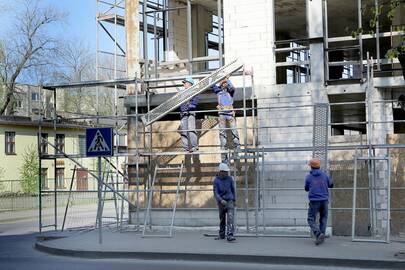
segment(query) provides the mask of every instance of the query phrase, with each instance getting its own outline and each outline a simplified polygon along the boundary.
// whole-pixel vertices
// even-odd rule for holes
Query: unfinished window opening
[[[361,93],[356,94],[343,94],[329,95],[328,97],[331,104],[331,136],[348,135],[361,135],[367,133],[366,126],[366,115],[365,98],[365,94]]]
[[[307,26],[306,1],[297,1],[291,4],[291,1],[283,0],[275,0],[275,17],[276,47],[275,51],[276,63],[276,80],[277,84],[305,83],[310,81],[310,63],[309,46]]]

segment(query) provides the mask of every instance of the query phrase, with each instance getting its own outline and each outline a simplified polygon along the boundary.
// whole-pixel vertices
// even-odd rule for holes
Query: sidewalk
[[[122,258],[212,261],[241,262],[252,263],[290,264],[310,265],[364,267],[380,269],[384,268],[405,269],[405,259],[395,257],[396,253],[405,251],[405,244],[396,242],[389,244],[356,242],[352,242],[346,237],[334,237],[326,239],[325,243],[319,246],[315,246],[312,239],[306,238],[245,237],[238,237],[236,242],[229,243],[222,240],[216,240],[212,237],[206,237],[202,231],[190,232],[176,232],[174,238],[142,238],[138,232],[114,232],[110,230],[103,230],[103,244],[98,244],[98,231],[71,234],[67,238],[65,233],[62,238],[44,241],[39,241],[35,244],[35,248],[41,251],[57,255],[93,258]]]

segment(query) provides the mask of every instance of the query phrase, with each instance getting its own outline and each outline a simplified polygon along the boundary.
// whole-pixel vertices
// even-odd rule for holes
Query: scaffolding
[[[89,228],[101,228],[107,224],[102,220],[101,199],[111,193],[114,204],[115,225],[118,230],[125,231],[132,229],[145,235],[146,227],[153,224],[149,213],[154,202],[154,194],[175,194],[172,214],[169,229],[171,238],[175,224],[175,213],[180,195],[188,193],[212,192],[211,188],[189,188],[183,178],[200,177],[204,172],[207,178],[212,176],[212,167],[205,168],[202,163],[187,171],[187,166],[205,156],[212,157],[218,161],[219,154],[227,154],[232,157],[232,173],[237,183],[238,196],[242,207],[237,209],[243,228],[239,226],[239,236],[243,231],[250,236],[275,236],[266,231],[269,226],[269,213],[276,211],[301,211],[305,214],[307,208],[303,205],[294,205],[290,207],[276,207],[271,194],[282,192],[298,192],[302,187],[288,187],[273,185],[278,179],[276,168],[273,175],[266,175],[266,167],[277,168],[281,166],[290,165],[301,168],[307,165],[301,160],[271,160],[277,153],[294,153],[298,155],[317,156],[324,159],[325,169],[331,171],[331,153],[345,151],[352,153],[359,151],[370,160],[377,157],[374,151],[405,148],[405,144],[373,144],[370,139],[374,125],[390,123],[401,123],[401,120],[381,121],[374,121],[371,116],[372,109],[375,103],[394,103],[393,99],[374,101],[370,98],[363,102],[344,102],[323,104],[279,105],[260,105],[255,93],[253,73],[246,70],[244,66],[230,72],[235,77],[240,77],[243,82],[235,111],[238,119],[242,120],[237,129],[243,133],[243,146],[239,157],[232,149],[218,150],[219,145],[209,145],[194,153],[179,151],[177,143],[164,147],[157,147],[153,140],[154,136],[168,136],[179,131],[174,128],[157,129],[151,121],[141,122],[158,106],[151,104],[152,97],[159,91],[177,87],[184,76],[162,77],[159,73],[159,66],[182,63],[187,65],[187,73],[196,79],[206,78],[208,69],[201,72],[193,69],[193,63],[218,61],[220,69],[224,64],[223,51],[222,2],[218,1],[218,20],[216,29],[218,33],[218,56],[193,57],[191,34],[191,1],[187,0],[187,6],[169,7],[166,0],[154,2],[150,1],[142,2],[142,21],[139,27],[143,32],[143,49],[142,72],[133,78],[122,78],[119,68],[118,59],[125,57],[125,50],[118,40],[119,27],[125,26],[125,18],[120,12],[125,8],[122,1],[109,2],[97,0],[97,6],[105,5],[108,9],[97,12],[97,44],[102,30],[113,42],[113,51],[102,50],[97,46],[97,77],[95,81],[43,86],[39,92],[50,91],[53,95],[54,113],[52,121],[41,119],[39,127],[39,138],[38,142],[40,169],[43,160],[48,159],[53,160],[55,169],[57,159],[61,158],[68,159],[75,164],[65,209],[62,229],[67,228],[68,210],[75,192],[72,187],[77,169],[86,170],[98,183],[98,205],[97,218]],[[116,136],[123,129],[133,132],[134,148],[114,153],[115,162],[106,159],[108,166],[103,173],[99,158],[97,171],[93,171],[77,160],[86,156],[75,153],[65,153],[56,146],[41,137],[41,123],[52,122],[56,134],[58,120],[57,113],[57,91],[64,90],[77,86],[98,88],[105,87],[114,92],[114,115],[105,116],[99,115],[99,103],[97,94],[97,115],[75,117],[68,120],[95,120],[98,126],[102,126],[105,119],[112,120]],[[174,11],[187,9],[187,58],[174,61],[167,61],[165,53],[160,60],[160,39],[165,52],[167,44],[167,14]],[[312,145],[296,146],[262,147],[260,141],[268,131],[281,128],[300,128],[313,130]],[[58,195],[62,192],[54,186],[54,190],[43,192],[40,183],[39,194],[40,212],[39,227],[40,231],[48,227],[59,228]],[[332,125],[368,125],[367,142],[363,143],[362,136],[358,144],[328,145],[328,138]],[[355,198],[351,207],[332,206],[331,211],[349,211],[356,218],[356,211],[370,211],[370,228],[377,226],[371,221],[378,211],[404,211],[402,207],[381,209],[372,201],[378,188],[371,184],[367,187],[349,186],[335,188],[336,192],[365,191],[370,193],[370,205],[357,207]],[[278,110],[301,110],[313,110],[314,122],[278,125],[259,124],[259,112],[267,117],[271,113]],[[176,189],[158,188],[156,184],[156,174],[160,165],[166,165],[179,157],[186,162],[184,172],[180,174],[176,183]],[[368,118],[364,121],[354,121],[332,122],[329,116],[331,107],[342,106],[352,104],[366,104]],[[134,95],[126,98],[134,98],[134,109],[125,114],[118,114],[118,90],[128,85],[136,88]],[[54,202],[53,224],[43,224],[42,219],[42,198],[43,194],[52,194]],[[369,84],[373,79],[373,66],[379,63],[367,57],[356,62],[365,71],[360,73],[367,85],[367,91],[371,91],[373,86]],[[112,78],[101,79],[99,73],[103,68],[100,64],[101,55],[112,55],[114,62]],[[276,52],[308,51],[310,40],[287,40],[278,44],[304,44],[290,48],[276,48]],[[211,118],[205,118],[201,128],[196,129],[201,135],[220,130]],[[294,64],[297,68],[297,75],[303,68],[309,78],[307,53],[304,59]],[[42,143],[47,143],[58,152],[54,155],[42,155],[40,149]],[[153,34],[154,52],[153,60],[149,60],[148,33]],[[174,107],[164,111],[166,119],[178,119],[178,112],[173,111]],[[196,110],[196,114],[213,116],[218,113],[217,109]],[[326,55],[334,49],[361,50],[361,36],[360,43],[352,48],[331,48],[325,46]],[[374,167],[373,162],[367,162],[367,171],[369,176],[373,176]],[[106,28],[105,23],[113,24],[113,33]],[[326,42],[339,42],[339,38],[329,38]],[[119,167],[119,158],[124,158],[124,167]],[[347,65],[347,63],[330,63],[326,61],[327,65]],[[357,179],[357,162],[352,169]],[[357,161],[358,157],[339,161]],[[389,190],[402,190],[404,187],[393,187]],[[119,120],[124,120],[125,126],[119,126]],[[115,178],[108,183],[112,171]],[[277,66],[292,65],[278,62]],[[315,115],[320,116],[320,122],[316,122]],[[185,207],[191,211],[199,208]],[[302,221],[294,221],[297,225],[302,224]],[[307,237],[310,235],[295,235],[299,237]],[[115,143],[118,150],[118,135]],[[207,103],[215,104],[215,100]],[[139,217],[143,212],[144,218]],[[186,194],[183,201],[187,201]],[[131,217],[130,212],[136,215]]]

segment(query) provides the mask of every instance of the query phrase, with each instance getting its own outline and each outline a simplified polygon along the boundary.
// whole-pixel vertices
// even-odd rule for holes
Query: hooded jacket
[[[307,190],[308,194],[309,201],[328,201],[329,199],[329,192],[328,188],[333,188],[333,183],[330,177],[324,173],[324,172],[319,169],[311,169],[310,173],[307,176],[305,182],[305,190],[306,192]]]

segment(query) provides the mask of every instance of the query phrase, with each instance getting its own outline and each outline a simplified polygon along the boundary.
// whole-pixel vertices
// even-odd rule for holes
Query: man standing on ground
[[[237,239],[234,238],[234,208],[236,195],[235,190],[235,185],[234,180],[229,174],[230,169],[228,165],[222,162],[219,166],[219,174],[214,178],[213,189],[215,198],[217,202],[219,213],[220,225],[219,232],[219,236],[215,239],[225,239],[225,231],[226,233],[227,241],[231,242]]]
[[[316,237],[315,244],[318,245],[324,242],[327,223],[328,213],[329,192],[328,188],[333,188],[333,183],[330,177],[320,170],[320,160],[315,158],[310,160],[308,165],[311,167],[311,171],[307,176],[305,182],[305,189],[308,193],[309,202],[308,217],[308,223],[315,237]],[[317,225],[316,218],[319,212],[319,226]]]
[[[235,91],[235,89],[228,77],[221,81],[219,85],[214,85],[212,88],[214,92],[217,96],[218,102],[218,106],[217,106],[219,117],[219,135],[221,150],[226,150],[227,135],[226,128],[228,122],[232,134],[232,138],[235,148],[238,149],[240,148],[240,142],[238,133],[236,125],[235,114],[233,107],[233,98]],[[228,154],[222,154],[222,163],[228,163]]]
[[[181,121],[180,128],[180,132],[183,149],[190,152],[198,151],[198,142],[196,128],[196,115],[195,111],[197,107],[198,103],[198,96],[196,96],[189,101],[181,104],[180,109],[180,115]],[[180,91],[187,91],[187,89],[191,87],[194,83],[194,81],[191,77],[187,77],[182,81],[184,89]],[[189,147],[189,140],[191,144],[191,147]]]

